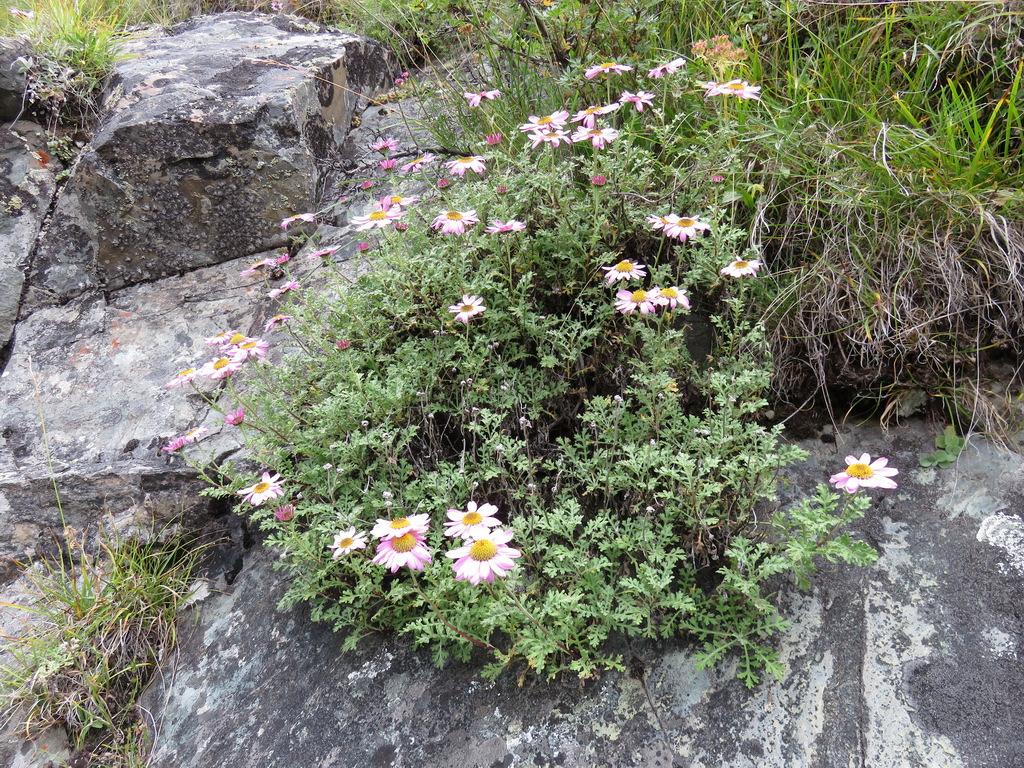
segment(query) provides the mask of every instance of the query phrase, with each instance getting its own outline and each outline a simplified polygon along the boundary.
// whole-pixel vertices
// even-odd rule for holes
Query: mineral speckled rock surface
[[[132,41],[127,47],[128,57],[116,64],[112,87],[106,95],[104,116],[61,196],[33,259],[27,309],[62,301],[91,289],[113,290],[285,245],[281,219],[315,206],[318,187],[347,135],[354,114],[392,78],[392,54],[374,41],[291,17],[244,13],[229,13],[196,18]]]
[[[1024,502],[1024,460],[973,440],[956,467],[943,471],[918,469],[917,457],[932,450],[932,430],[919,422],[884,433],[873,427],[856,427],[836,434],[837,444],[810,440],[811,460],[786,471],[790,500],[830,475],[849,452],[888,455],[901,472],[898,491],[871,493],[876,503],[857,531],[882,554],[871,569],[825,563],[807,593],[783,584],[780,610],[794,625],[776,641],[787,676],[747,691],[735,678],[734,661],[704,672],[694,668],[693,648],[682,641],[621,647],[630,674],[608,673],[583,685],[571,680],[517,682],[515,673],[486,684],[468,664],[436,670],[428,657],[395,638],[369,638],[356,653],[341,653],[341,637],[308,620],[306,610],[275,611],[284,584],[271,567],[276,553],[258,546],[246,553],[246,565],[232,587],[215,588],[198,607],[198,624],[185,617],[180,648],[142,702],[156,717],[155,768],[302,766],[306,768],[385,766],[622,766],[874,768],[1005,768],[1024,764],[1024,670],[1021,664],[1024,575],[1007,566],[1007,549],[978,539],[984,520],[1020,511]]]

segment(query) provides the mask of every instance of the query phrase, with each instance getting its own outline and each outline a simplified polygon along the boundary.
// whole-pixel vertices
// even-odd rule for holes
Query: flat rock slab
[[[199,17],[133,41],[125,48],[130,57],[116,63],[113,87],[104,100],[104,116],[57,203],[51,223],[41,237],[32,265],[26,310],[65,300],[96,288],[108,291],[279,247],[288,241],[280,223],[287,216],[316,209],[319,187],[341,148],[355,114],[393,77],[393,57],[387,49],[368,38],[331,29],[292,16],[228,13]]]
[[[825,564],[807,593],[785,586],[779,604],[794,626],[776,642],[788,676],[747,691],[735,678],[734,662],[701,672],[694,669],[693,648],[683,641],[622,646],[633,674],[610,673],[582,685],[573,680],[482,682],[470,664],[434,669],[427,655],[396,639],[367,639],[356,653],[341,653],[341,637],[310,621],[306,610],[274,611],[285,585],[271,567],[276,553],[256,546],[233,587],[214,592],[198,606],[197,624],[184,617],[181,647],[142,702],[157,720],[154,768],[396,766],[636,766],[737,767],[1002,768],[1024,765],[1024,670],[1020,659],[1024,638],[1024,537],[1014,538],[1024,500],[1024,461],[973,440],[955,468],[920,470],[917,457],[932,451],[935,429],[916,423],[887,433],[866,426],[804,444],[814,453],[810,461],[787,471],[792,491],[807,491],[845,465],[846,453],[885,455],[901,470],[899,491],[872,493],[877,503],[857,531],[882,552],[873,568]]]

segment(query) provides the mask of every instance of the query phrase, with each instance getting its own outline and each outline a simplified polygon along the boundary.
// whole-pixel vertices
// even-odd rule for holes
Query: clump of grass
[[[26,611],[26,634],[11,647],[11,659],[0,671],[4,702],[8,711],[20,720],[20,727],[27,735],[55,725],[65,728],[74,747],[125,754],[125,743],[139,744],[134,702],[175,638],[174,617],[189,593],[193,575],[203,549],[179,540],[103,544],[98,554],[89,554],[74,531],[66,530],[67,548],[56,561],[42,561],[25,570],[36,598],[31,604],[9,606]]]

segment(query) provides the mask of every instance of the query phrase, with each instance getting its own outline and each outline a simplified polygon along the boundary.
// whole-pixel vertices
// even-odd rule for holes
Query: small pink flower
[[[360,189],[365,191],[373,187],[373,182],[369,180],[365,180],[360,183]]]
[[[444,189],[450,186],[451,182],[447,179],[441,178],[443,179],[439,179],[436,185],[438,189]]]
[[[298,290],[300,286],[297,281],[292,280],[285,283],[269,292],[267,296],[271,298],[276,298],[287,292]]]
[[[565,131],[558,129],[552,129],[545,131],[535,131],[528,134],[532,144],[531,148],[534,149],[544,143],[551,144],[554,148],[563,143],[568,144],[573,142]]]
[[[624,65],[613,62],[607,62],[600,64],[591,66],[584,72],[586,79],[592,79],[602,74],[627,72],[633,70],[633,66]]]
[[[757,272],[761,266],[761,262],[756,259],[746,260],[738,259],[720,270],[721,274],[736,277],[756,276]]]
[[[630,314],[638,310],[643,314],[653,313],[656,309],[655,302],[658,295],[652,291],[650,292],[642,290],[635,291],[621,290],[616,293],[617,300],[615,306],[617,310],[624,314]]]
[[[393,573],[405,566],[413,570],[423,570],[426,564],[431,562],[431,556],[421,537],[414,533],[407,533],[396,537],[384,539],[378,544],[377,553],[371,561],[387,568]]]
[[[265,267],[272,267],[277,265],[277,259],[269,258],[254,263],[240,272],[240,276],[248,276],[260,274]]]
[[[492,515],[498,511],[496,506],[491,504],[483,504],[478,506],[475,501],[469,501],[465,511],[448,508],[447,515],[449,522],[445,523],[445,536],[454,537],[478,538],[487,534],[491,527],[502,525],[500,520]]]
[[[391,195],[389,196],[385,195],[380,198],[380,207],[385,208],[395,206],[405,208],[417,202],[417,198],[413,196]]]
[[[587,141],[591,141],[594,148],[603,149],[607,143],[619,137],[619,132],[612,128],[605,128],[601,129],[580,127],[576,132],[572,134],[571,140],[575,143]]]
[[[723,83],[717,83],[713,81],[699,84],[705,89],[707,97],[722,95],[730,95],[742,99],[759,100],[759,96],[760,86],[754,86],[743,80],[736,79]]]
[[[495,189],[496,194],[502,195],[508,193],[508,188],[502,185],[498,185]]]
[[[289,522],[294,518],[295,510],[294,505],[290,504],[286,504],[278,507],[274,514],[277,519],[282,522]]]
[[[167,444],[163,449],[164,451],[171,452],[178,450],[187,444],[194,443],[209,431],[204,427],[197,427],[174,439]]]
[[[277,258],[272,260],[275,264],[280,265],[288,262],[291,257],[289,253],[285,252],[278,256]]]
[[[686,64],[685,58],[676,58],[669,62],[655,67],[648,72],[648,78],[661,79],[667,74],[674,74]]]
[[[313,222],[316,220],[316,214],[312,213],[303,213],[297,215],[285,218],[281,222],[282,229],[287,230],[290,225],[296,221]]]
[[[713,174],[710,178],[711,183],[716,183],[714,184],[722,183],[725,179],[724,175],[717,174]]]
[[[252,505],[258,506],[268,499],[276,498],[282,496],[284,493],[280,475],[276,474],[272,475],[268,472],[264,472],[260,481],[249,487],[242,489],[236,493],[241,496]]]
[[[881,457],[872,462],[869,454],[865,453],[859,458],[852,455],[846,457],[847,469],[830,477],[830,482],[838,489],[842,489],[850,493],[855,493],[860,487],[870,488],[875,487],[879,488],[894,489],[898,487],[896,483],[891,478],[899,473],[897,469],[887,467],[888,459]]]
[[[635,94],[625,90],[620,97],[620,102],[624,104],[627,103],[633,103],[638,112],[643,112],[646,105],[653,107],[652,99],[655,97],[655,94],[642,90]]]
[[[452,175],[463,176],[468,169],[478,174],[483,174],[485,170],[484,162],[484,158],[480,156],[469,156],[460,158],[445,163],[445,166],[450,170]]]
[[[202,366],[196,374],[206,376],[212,379],[222,379],[228,377],[242,368],[242,362],[229,357],[222,357],[211,361]]]
[[[399,206],[390,206],[388,207],[378,206],[377,209],[366,215],[354,217],[351,222],[355,227],[355,231],[365,231],[377,228],[384,228],[388,226],[403,214],[403,209]]]
[[[244,422],[245,415],[243,407],[229,412],[225,415],[225,424],[236,426]]]
[[[502,141],[503,135],[500,133],[494,133],[485,135],[485,142],[489,145],[493,146],[498,144]]]
[[[212,337],[206,338],[205,341],[208,345],[222,348],[225,346],[229,346],[233,343],[232,338],[236,336],[236,335],[242,338],[246,338],[236,330],[232,329],[221,333]]]
[[[360,242],[357,246],[357,251],[360,253],[364,253],[370,250],[373,246],[368,242]]]
[[[573,117],[571,122],[580,122],[586,128],[596,128],[596,117],[602,115],[607,114],[616,110],[621,106],[618,102],[609,105],[597,106],[590,106],[577,112]]]
[[[605,279],[611,284],[617,281],[642,278],[647,274],[643,264],[629,260],[624,260],[612,266],[601,267],[606,271]]]
[[[663,217],[670,222],[664,226],[664,232],[666,236],[677,239],[684,243],[688,238],[697,236],[698,232],[710,230],[710,225],[699,220],[687,217],[680,217],[673,215]]]
[[[387,170],[393,169],[395,166],[397,161],[393,158],[388,158],[383,160],[379,161],[379,164],[382,169]]]
[[[262,358],[266,355],[269,349],[269,342],[263,339],[262,338],[247,338],[225,351],[232,354],[232,359],[240,362],[252,357]]]
[[[461,547],[446,553],[446,557],[457,561],[453,564],[456,580],[467,580],[474,586],[483,581],[493,583],[495,576],[502,577],[515,567],[514,559],[521,556],[521,550],[506,546],[513,536],[513,529],[490,531]]]
[[[456,315],[453,320],[468,323],[469,319],[484,312],[486,308],[482,303],[482,298],[477,296],[467,294],[463,296],[460,304],[451,305],[447,310]]]
[[[400,170],[405,173],[409,173],[421,170],[425,166],[437,160],[435,155],[426,152],[425,154],[401,166]]]
[[[390,138],[381,139],[373,143],[370,148],[375,151],[381,152],[385,152],[390,150],[394,150],[398,148],[398,143],[397,139],[388,137]]]
[[[188,368],[178,373],[176,377],[163,386],[167,388],[178,387],[183,387],[194,379],[198,375],[199,375],[197,370],[193,368]]]
[[[466,97],[469,107],[477,107],[481,105],[482,100],[493,100],[498,98],[501,94],[501,90],[490,90],[477,93],[466,92],[462,93],[465,99]]]
[[[332,559],[337,560],[343,555],[356,550],[365,548],[367,544],[365,533],[357,533],[355,527],[348,528],[350,529],[340,531],[335,535],[333,543],[327,548],[332,551]]]
[[[429,514],[422,513],[390,520],[378,519],[371,533],[374,537],[386,540],[410,533],[417,535],[425,535],[429,528]]]
[[[564,128],[569,118],[569,111],[560,110],[544,116],[529,116],[528,121],[519,127],[520,132],[530,133],[540,131],[546,131]]]
[[[479,222],[474,208],[466,211],[458,211],[452,210],[441,213],[434,219],[431,226],[445,234],[453,234],[460,235],[465,233],[467,229]]]
[[[336,346],[339,351],[343,351],[349,348],[351,344],[351,341],[346,339],[347,340],[341,340],[336,342]]]
[[[504,222],[498,219],[494,219],[484,231],[485,233],[492,234],[523,231],[526,227],[526,223],[511,219]]]
[[[286,323],[288,320],[293,319],[293,316],[285,314],[277,314],[268,320],[264,328],[266,334],[274,330],[280,325]]]
[[[398,231],[405,231],[410,227],[407,223],[399,221],[395,225],[395,229]]]
[[[312,252],[308,254],[308,258],[314,259],[315,258],[321,258],[333,254],[339,250],[341,246],[339,245],[335,245],[327,247]]]
[[[671,287],[657,289],[657,295],[654,303],[661,306],[668,306],[671,310],[681,305],[684,309],[689,310],[691,306],[690,302],[684,291],[675,286]]]
[[[593,185],[598,186],[604,186],[607,182],[607,178],[602,174],[598,174],[591,177],[591,181]]]

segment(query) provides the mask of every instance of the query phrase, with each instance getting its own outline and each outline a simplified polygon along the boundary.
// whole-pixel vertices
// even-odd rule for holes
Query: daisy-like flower
[[[268,320],[264,327],[265,332],[270,332],[276,329],[280,325],[286,323],[288,320],[293,319],[293,316],[286,314],[277,314]]]
[[[601,267],[606,271],[605,278],[610,284],[617,281],[641,278],[646,276],[645,265],[629,260],[624,260],[612,266]]]
[[[680,57],[661,65],[655,67],[649,70],[648,75],[649,78],[660,79],[667,75],[674,74],[686,64],[686,60]]]
[[[617,300],[615,306],[617,310],[624,314],[630,314],[638,310],[642,313],[646,314],[654,312],[656,308],[656,301],[659,295],[654,291],[646,291],[641,289],[632,292],[627,290],[621,290],[616,293]]]
[[[586,128],[596,128],[596,117],[602,115],[607,114],[616,110],[622,105],[617,102],[611,104],[600,106],[590,106],[576,113],[570,122],[579,122]]]
[[[754,86],[743,80],[736,79],[723,83],[718,83],[713,81],[699,84],[705,89],[707,97],[722,95],[730,95],[742,99],[759,100],[760,86]]]
[[[595,149],[603,149],[607,143],[619,137],[619,132],[612,128],[601,128],[603,129],[581,127],[570,137],[574,143],[586,141],[590,141]]]
[[[240,333],[236,330],[232,329],[221,333],[211,337],[206,338],[205,341],[208,345],[222,348],[226,345],[231,345],[233,342],[229,340]]]
[[[397,163],[396,159],[392,158],[386,158],[386,159],[379,161],[379,166],[384,170],[390,170],[394,168]]]
[[[401,166],[400,170],[405,173],[409,173],[417,171],[436,160],[436,156],[430,153],[425,153],[425,154],[417,158],[412,161]]]
[[[204,427],[198,427],[189,431],[182,435],[175,438],[166,445],[163,450],[169,452],[177,451],[185,445],[195,442],[209,431]]]
[[[499,144],[502,140],[503,136],[500,132],[485,135],[485,141],[487,145],[492,146]]]
[[[663,228],[666,236],[674,238],[684,242],[690,237],[696,237],[698,232],[710,230],[710,225],[704,222],[688,217],[682,217],[671,215],[664,217],[668,221]]]
[[[397,537],[384,539],[378,545],[376,554],[372,560],[373,563],[382,565],[387,568],[393,573],[398,571],[401,567],[406,566],[413,570],[423,570],[426,564],[431,562],[431,556],[421,537],[414,533],[410,532]]]
[[[467,323],[469,319],[484,312],[486,308],[482,303],[482,298],[477,296],[467,294],[462,297],[461,303],[449,306],[448,311],[455,314],[454,320]]]
[[[451,234],[460,235],[465,233],[467,229],[479,222],[474,209],[463,211],[458,211],[452,210],[440,213],[433,221],[431,227],[445,234]]]
[[[675,286],[658,289],[657,296],[655,303],[661,306],[668,306],[671,310],[680,305],[688,311],[691,307],[690,302],[684,291]]]
[[[315,258],[321,258],[333,254],[339,250],[341,246],[339,245],[334,245],[319,249],[308,254],[308,258],[314,259]]]
[[[232,351],[234,360],[243,361],[251,357],[263,357],[267,354],[269,347],[269,342],[263,339],[262,338],[247,338],[242,342],[237,344]]]
[[[451,174],[462,177],[468,169],[469,170],[481,175],[485,172],[484,159],[482,156],[470,156],[456,159],[445,163],[445,166],[450,170]]]
[[[465,511],[449,508],[447,514],[449,522],[445,523],[445,536],[477,539],[488,534],[491,528],[502,524],[494,514],[498,511],[496,506],[491,504],[483,504],[478,506],[475,501],[469,501]]]
[[[852,455],[846,457],[847,466],[845,471],[833,475],[828,482],[850,493],[855,493],[860,487],[894,489],[898,486],[891,478],[898,474],[898,469],[887,467],[888,459],[881,457],[872,462],[869,454],[865,453],[858,458]]]
[[[176,377],[163,386],[167,388],[178,387],[183,387],[194,379],[199,374],[197,370],[193,368],[188,368],[178,373]]]
[[[219,349],[227,354],[232,354],[235,350],[238,344],[244,342],[249,339],[246,335],[236,331],[223,339],[219,345]]]
[[[492,234],[523,231],[526,227],[525,223],[517,220],[511,219],[504,222],[498,219],[494,219],[484,231],[487,233]]]
[[[312,213],[303,213],[297,215],[285,218],[281,222],[282,229],[287,230],[290,225],[296,221],[313,222],[316,220],[316,214]]]
[[[530,133],[529,137],[531,141],[531,148],[534,149],[542,144],[547,143],[555,147],[562,143],[568,144],[573,141],[565,131],[558,129],[551,129],[546,131],[535,131]]]
[[[390,137],[385,139],[381,139],[373,143],[370,148],[375,151],[381,152],[385,152],[390,150],[394,150],[398,148],[398,140]]]
[[[365,231],[377,228],[385,228],[404,213],[400,206],[392,206],[384,207],[382,205],[367,215],[354,217],[352,221],[356,231]]]
[[[418,198],[414,196],[390,195],[391,196],[385,195],[380,198],[380,206],[383,208],[397,206],[403,208],[410,206],[417,202]]]
[[[607,62],[589,67],[584,74],[587,79],[592,79],[602,74],[613,73],[621,73],[634,70],[632,66],[625,65],[614,62]]]
[[[514,559],[521,556],[520,550],[506,546],[513,536],[513,529],[490,531],[461,547],[446,553],[446,557],[456,560],[453,567],[457,580],[468,580],[473,586],[483,581],[493,583],[495,576],[502,577],[515,566]]]
[[[721,274],[736,277],[756,276],[758,270],[761,266],[761,262],[757,259],[745,260],[739,259],[734,261],[729,265],[720,270]]]
[[[355,527],[348,528],[350,529],[339,531],[334,537],[334,542],[327,548],[332,551],[332,559],[337,560],[343,555],[358,549],[362,549],[366,547],[367,541],[364,533],[357,533]]]
[[[483,100],[496,100],[501,94],[501,90],[488,90],[476,93],[464,92],[463,95],[467,100],[469,107],[476,107],[480,106]]]
[[[267,296],[271,298],[276,298],[287,292],[298,290],[300,286],[297,281],[292,280],[287,282],[276,288],[268,292]]]
[[[423,513],[389,520],[385,519],[377,519],[376,523],[370,533],[376,538],[387,539],[398,537],[410,533],[419,536],[425,535],[429,527],[429,514]]]
[[[643,112],[646,105],[653,107],[652,99],[657,95],[653,93],[641,90],[637,93],[633,93],[625,90],[620,97],[619,101],[623,104],[628,103],[632,103],[638,112]]]
[[[236,426],[244,423],[245,413],[243,408],[239,408],[227,413],[225,417],[225,423],[229,425]]]
[[[254,263],[239,273],[242,276],[248,276],[260,274],[265,267],[272,267],[277,265],[278,263],[276,258],[269,258]]]
[[[280,475],[276,474],[272,475],[268,472],[264,472],[260,481],[249,487],[236,492],[252,505],[258,506],[268,499],[276,498],[282,496],[284,493]]]
[[[223,379],[240,370],[242,366],[242,362],[228,357],[220,357],[207,363],[197,371],[197,375],[205,376],[214,379]]]
[[[559,110],[548,115],[542,116],[529,116],[528,121],[519,127],[519,131],[529,133],[564,128],[569,118],[569,111]]]
[[[294,518],[295,510],[294,505],[290,504],[286,504],[278,507],[274,514],[277,519],[282,522],[289,522]]]

